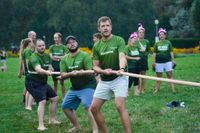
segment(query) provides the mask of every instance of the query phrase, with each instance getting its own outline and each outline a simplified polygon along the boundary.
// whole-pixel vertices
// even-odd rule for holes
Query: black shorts
[[[33,81],[27,81],[26,79],[26,84],[25,82],[26,88],[28,91],[33,97],[37,103],[38,103],[43,100],[48,100],[49,98],[53,98],[57,96],[56,94],[51,87],[47,84],[43,84]]]
[[[147,71],[149,69],[148,66],[148,60],[146,59],[141,59],[138,64],[139,64],[140,73],[142,71]]]

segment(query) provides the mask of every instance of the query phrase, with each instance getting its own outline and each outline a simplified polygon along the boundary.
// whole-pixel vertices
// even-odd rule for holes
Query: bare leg
[[[37,109],[38,115],[38,121],[39,123],[38,130],[42,130],[41,131],[48,129],[44,126],[44,114],[45,108],[46,100],[43,100],[39,102],[38,111]]]
[[[134,87],[134,94],[135,96],[139,96],[140,92],[138,86],[139,85],[135,86]]]
[[[27,91],[26,96],[26,105],[25,109],[28,110],[32,110],[32,108],[33,98],[31,94]]]
[[[65,114],[69,119],[72,124],[73,124],[73,128],[72,128],[67,132],[72,132],[79,131],[81,128],[76,116],[75,111],[70,109],[65,109],[63,110]]]
[[[57,96],[53,98],[51,98],[51,102],[49,106],[49,116],[50,114],[49,119],[49,124],[60,124],[60,122],[56,120],[56,108],[58,97]]]
[[[97,124],[99,129],[100,129],[101,133],[107,133],[107,131],[104,118],[101,112],[100,111],[101,108],[105,101],[100,99],[95,98],[94,97],[91,105],[91,108],[90,108],[95,120]]]
[[[25,108],[27,106],[26,101],[26,95],[27,91],[25,87],[24,86],[23,95],[23,101]]]
[[[93,116],[91,112],[91,110],[87,109],[88,115],[88,117],[91,123],[93,131],[93,133],[98,133],[98,127]]]
[[[65,89],[66,89],[64,84],[64,80],[60,80],[62,92],[62,99],[64,99],[65,93]]]
[[[125,133],[131,133],[131,124],[130,120],[129,115],[125,107],[125,98],[121,97],[117,97],[116,99],[115,97],[115,103],[117,110],[119,113],[121,122],[123,126]]]
[[[173,76],[172,71],[168,71],[170,72],[166,72],[168,80],[169,79],[173,79]],[[176,92],[175,89],[175,87],[173,83],[169,83],[171,88],[172,92]]]
[[[159,91],[160,87],[161,81],[156,81],[155,89],[154,93],[157,93]],[[162,77],[162,73],[158,72],[156,72],[156,76],[158,77]]]
[[[57,95],[57,88],[58,80],[53,80],[54,84],[54,90]]]
[[[145,84],[146,80],[143,78],[140,79],[141,83],[140,88],[140,92],[144,94],[145,88]],[[146,75],[146,71],[141,71],[141,73],[139,74]]]

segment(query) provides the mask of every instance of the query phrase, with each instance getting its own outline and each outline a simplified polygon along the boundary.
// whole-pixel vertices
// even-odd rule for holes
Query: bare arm
[[[138,38],[138,41],[140,45],[140,51],[143,52],[145,51],[145,49],[141,42],[140,42]]]
[[[76,71],[68,72],[62,72],[61,74],[61,78],[64,79],[71,77],[79,76],[84,75],[89,75],[94,74],[94,71],[92,70],[74,70]]]
[[[127,63],[126,56],[124,53],[119,53],[119,65],[120,69],[123,68],[124,69],[125,68]]]
[[[35,67],[35,71],[39,74],[42,74],[50,76],[51,75],[51,71],[50,70],[46,70],[42,69],[40,65],[38,65]]]
[[[100,65],[99,60],[94,60],[93,63],[93,69],[96,73],[100,74],[104,74],[108,75],[113,74],[112,68],[111,70],[110,68],[104,69],[100,68]]]
[[[93,63],[93,70],[97,73],[103,73],[103,68],[102,70],[99,66],[99,60],[94,60]]]
[[[155,66],[155,62],[156,54],[154,51],[152,59],[152,66]]]
[[[174,60],[174,56],[173,52],[170,52],[170,55],[173,63],[176,64],[176,62]]]
[[[21,77],[23,74],[23,66],[22,57],[23,56],[19,55],[19,67],[18,78],[22,78]]]

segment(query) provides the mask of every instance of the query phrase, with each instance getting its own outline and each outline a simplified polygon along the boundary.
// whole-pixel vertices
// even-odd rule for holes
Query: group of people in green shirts
[[[49,54],[45,53],[45,42],[40,39],[35,40],[30,38],[23,40],[30,40],[27,42],[22,44],[27,44],[28,53],[25,49],[20,52],[23,58],[25,69],[25,87],[38,105],[38,130],[44,130],[48,129],[44,125],[44,111],[47,100],[51,101],[49,110],[50,114],[49,119],[49,124],[57,124],[61,123],[56,118],[56,105],[58,100],[57,89],[58,80],[60,80],[62,88],[62,98],[63,96],[62,108],[65,114],[69,119],[73,126],[68,132],[76,132],[82,130],[75,113],[81,102],[87,111],[90,122],[91,122],[93,133],[97,133],[99,132],[106,133],[108,132],[103,115],[101,111],[101,108],[106,101],[111,99],[114,93],[114,101],[116,109],[119,114],[122,125],[125,133],[131,133],[131,123],[129,115],[125,105],[125,100],[128,95],[128,91],[134,81],[134,94],[137,95],[144,92],[145,84],[145,80],[142,80],[141,89],[139,89],[139,79],[123,75],[123,72],[127,71],[131,73],[145,74],[148,69],[148,54],[150,50],[149,41],[144,39],[145,29],[140,25],[137,32],[133,32],[130,36],[127,45],[122,37],[112,34],[112,23],[110,17],[104,16],[98,19],[97,24],[98,30],[100,33],[100,39],[95,42],[92,52],[92,57],[87,53],[80,50],[77,38],[71,35],[66,37],[65,41],[65,45],[61,43],[62,37],[61,33],[55,33],[54,38],[55,44],[49,47]],[[155,44],[155,50],[153,56],[153,65],[155,68],[157,76],[162,76],[162,72],[167,72],[168,78],[172,78],[172,60],[174,59],[172,49],[171,43],[165,39],[166,31],[163,29],[159,31],[161,41]],[[71,86],[67,93],[65,94],[64,80],[70,78]],[[53,76],[54,86],[54,90],[47,83],[48,76]],[[159,89],[160,82],[157,82],[155,91],[157,92]],[[35,43],[34,53],[31,49],[31,45]],[[54,75],[53,71],[60,72],[60,75]],[[19,77],[23,74],[20,68]],[[93,38],[98,37],[94,35]],[[27,109],[31,109],[29,106]]]

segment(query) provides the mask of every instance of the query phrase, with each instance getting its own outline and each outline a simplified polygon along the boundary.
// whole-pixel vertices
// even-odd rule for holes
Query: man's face
[[[102,34],[102,36],[107,37],[109,37],[111,35],[112,27],[112,26],[108,20],[104,22],[101,21],[98,28],[99,32],[103,33]]]
[[[78,44],[76,40],[72,39],[69,39],[67,45],[68,48],[70,52],[76,52],[78,48]]]
[[[36,40],[36,33],[35,32],[31,32],[28,37],[29,38],[33,39],[31,40]]]
[[[55,44],[60,44],[61,42],[61,38],[57,35],[59,34],[55,34],[54,36],[54,40]]]
[[[143,30],[139,30],[138,33],[138,37],[142,39],[144,38],[144,31]]]
[[[36,50],[39,52],[37,53],[43,54],[45,50],[45,43],[42,41],[37,41],[36,46]]]

